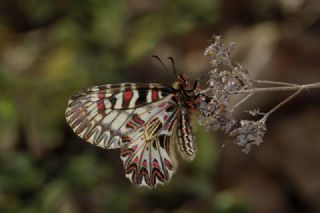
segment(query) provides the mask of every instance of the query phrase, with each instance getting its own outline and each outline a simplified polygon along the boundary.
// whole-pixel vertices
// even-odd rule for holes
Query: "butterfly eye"
[[[187,79],[183,73],[179,74],[178,73],[178,78],[183,85],[186,86],[189,84],[189,80]]]
[[[204,96],[204,100],[206,103],[210,103],[211,99],[210,97],[206,96]]]

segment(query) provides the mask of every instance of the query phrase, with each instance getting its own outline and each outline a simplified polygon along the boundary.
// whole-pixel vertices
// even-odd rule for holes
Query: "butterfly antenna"
[[[194,85],[193,89],[196,89],[200,83],[202,79],[203,79],[207,76],[203,75],[201,77],[197,78],[195,82],[194,81]]]
[[[168,57],[168,58],[171,62],[173,67],[174,75],[175,73],[176,77],[180,77],[179,76],[175,67],[174,59],[172,57]]]
[[[194,90],[198,87],[200,79],[196,79],[196,81],[194,83],[193,90]]]
[[[153,58],[157,59],[165,70],[169,72],[168,68],[166,66],[162,61],[163,60],[159,59],[161,58],[156,55],[152,55]]]

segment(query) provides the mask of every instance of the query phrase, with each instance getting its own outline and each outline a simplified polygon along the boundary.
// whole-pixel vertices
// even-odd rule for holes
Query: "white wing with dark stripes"
[[[126,124],[129,119],[139,119],[137,115],[145,111],[144,106],[160,101],[173,92],[168,87],[158,84],[131,84],[125,83],[123,84],[96,86],[80,92],[72,97],[69,101],[66,111],[66,120],[76,134],[88,142],[106,149],[121,148],[122,138],[126,132]]]

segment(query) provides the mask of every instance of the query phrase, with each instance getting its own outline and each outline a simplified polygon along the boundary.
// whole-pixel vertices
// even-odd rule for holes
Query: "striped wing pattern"
[[[175,170],[174,154],[171,149],[172,145],[170,140],[176,120],[178,112],[175,101],[171,101],[173,94],[164,100],[148,106],[147,114],[145,113],[140,116],[142,120],[148,120],[145,124],[137,126],[136,128],[128,132],[121,148],[121,156],[124,166],[126,175],[131,181],[137,185],[147,186],[152,188],[159,184],[164,184],[170,180]]]
[[[68,103],[68,106],[66,112],[66,120],[76,134],[86,141],[95,145],[108,149],[121,148],[122,138],[126,132],[126,121],[132,117],[138,117],[137,115],[143,106],[161,100],[170,94],[169,90],[162,86],[157,84],[148,84],[147,86],[144,84],[120,84],[111,85],[107,85],[92,87],[72,96]]]
[[[125,173],[129,180],[138,186],[144,186],[152,188],[159,184],[163,184],[169,181],[176,168],[174,153],[172,150],[172,134],[176,126],[180,127],[177,129],[178,143],[178,147],[181,154],[185,159],[193,159],[195,151],[190,133],[191,129],[187,112],[180,107],[175,93],[170,87],[159,84],[134,84],[124,83],[122,84],[110,84],[92,87],[82,91],[72,96],[68,103],[66,111],[66,120],[76,134],[86,141],[94,145],[107,149],[113,149],[120,148],[120,154],[124,165]]]

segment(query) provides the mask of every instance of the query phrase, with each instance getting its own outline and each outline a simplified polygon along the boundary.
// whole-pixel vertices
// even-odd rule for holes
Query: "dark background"
[[[232,56],[247,68],[254,78],[301,83],[311,83],[320,81],[320,2],[316,0],[226,0],[222,1],[206,0],[151,1],[145,0],[114,1],[106,0],[41,0],[12,0],[0,2],[0,212],[204,212],[320,212],[320,94],[318,89],[307,91],[275,113],[267,122],[268,128],[264,143],[246,155],[242,153],[240,147],[227,142],[231,139],[218,132],[206,132],[195,125],[198,146],[199,150],[195,161],[190,163],[181,162],[170,184],[153,190],[137,189],[125,177],[118,151],[103,150],[86,143],[76,136],[66,124],[64,114],[68,98],[75,92],[94,85],[123,82],[156,82],[170,84],[176,79],[173,74],[164,70],[150,55],[157,54],[166,64],[168,55],[174,57],[177,67],[193,79],[205,74],[209,71],[208,59],[202,55],[213,34],[223,35],[227,43],[234,40],[237,44]],[[260,94],[247,103],[247,108],[258,106],[263,110],[268,110],[284,98],[288,93]],[[219,153],[220,147],[225,143],[225,147]]]

